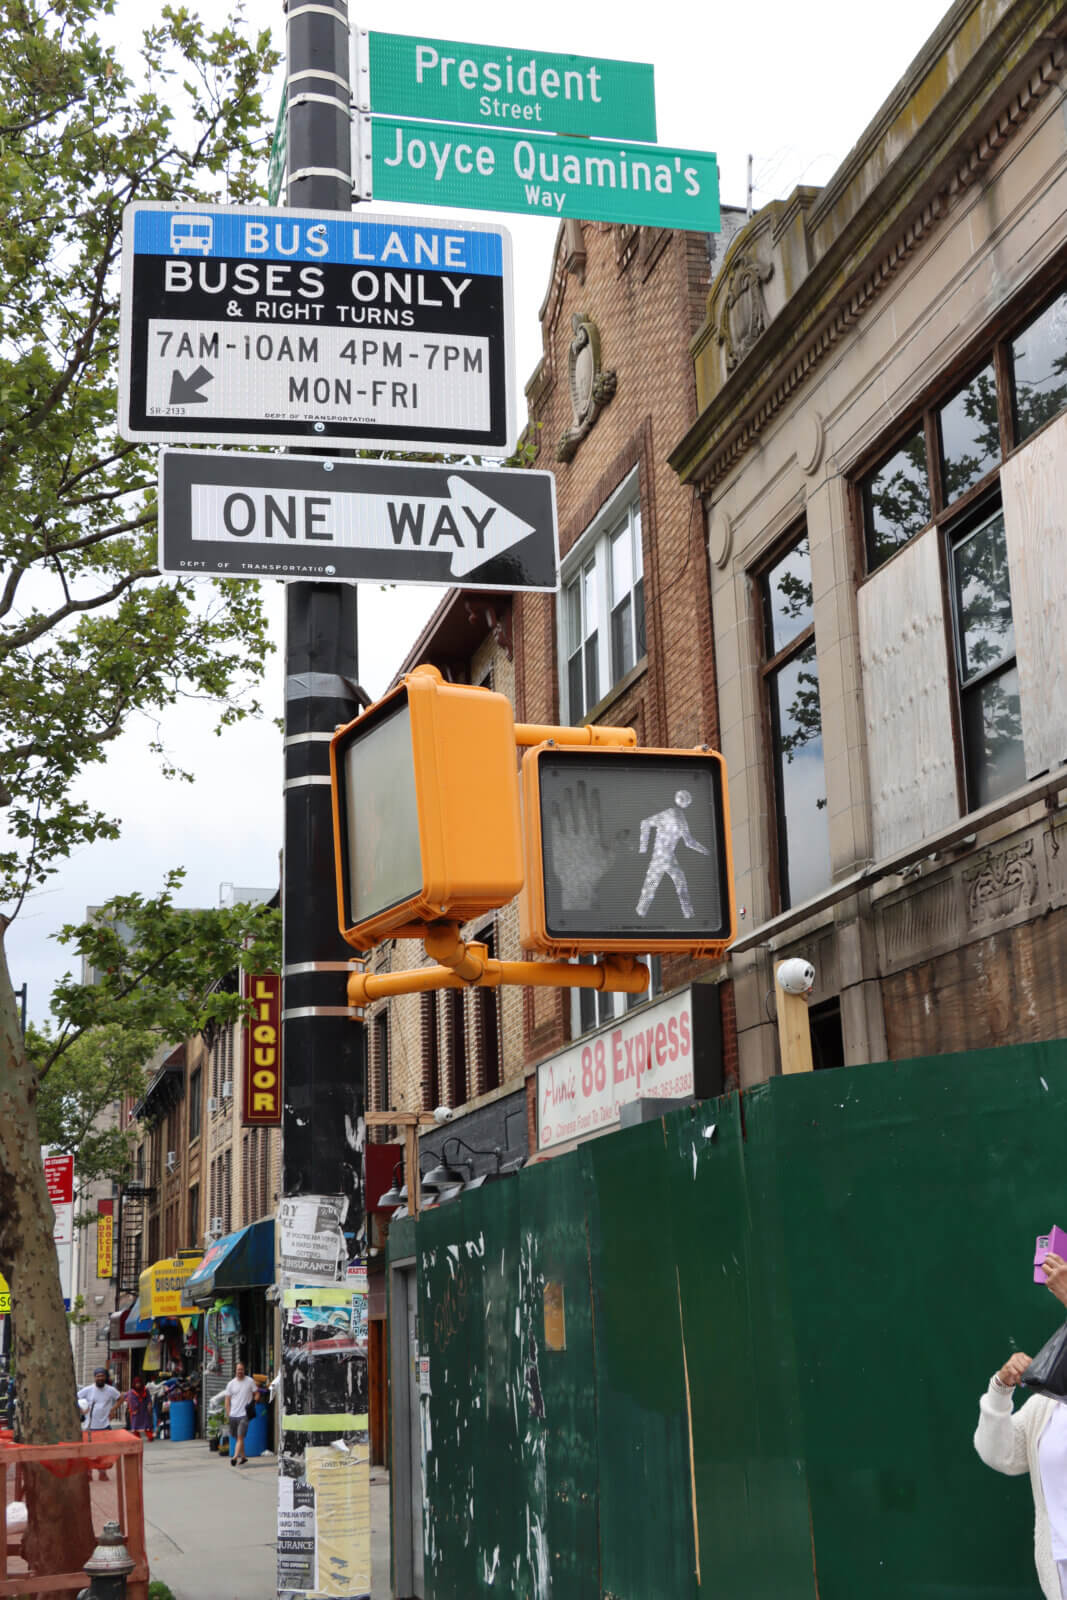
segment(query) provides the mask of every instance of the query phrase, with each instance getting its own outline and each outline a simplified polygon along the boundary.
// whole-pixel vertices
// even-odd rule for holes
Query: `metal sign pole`
[[[318,1284],[302,1300],[334,1313],[345,1293],[348,1262],[364,1254],[363,1137],[365,1030],[351,1019],[345,1001],[346,948],[337,930],[328,754],[330,733],[358,713],[356,589],[352,584],[293,582],[287,588],[286,644],[282,1014],[284,1081],[282,1200],[279,1215],[284,1430],[279,1457],[278,1594],[321,1588],[329,1560],[332,1574],[344,1573],[350,1597],[369,1595],[369,1470],[366,1441],[366,1354],[356,1354],[357,1320],[353,1315],[351,1348],[311,1364],[299,1339],[309,1319],[289,1315],[296,1280]],[[290,207],[351,210],[348,16],[344,0],[288,0],[287,16],[288,178],[286,202]],[[341,1525],[339,1496],[366,1531],[366,1576],[360,1551],[333,1549],[328,1528]],[[340,1473],[325,1470],[333,1459],[344,1464]],[[345,1243],[336,1238],[338,1217]]]

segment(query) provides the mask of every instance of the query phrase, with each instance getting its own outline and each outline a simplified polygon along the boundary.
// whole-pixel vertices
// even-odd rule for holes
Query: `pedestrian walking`
[[[130,1389],[126,1392],[125,1399],[129,1415],[129,1431],[145,1436],[149,1442],[154,1439],[153,1414],[152,1400],[142,1375],[138,1374],[132,1380]]]
[[[252,1378],[248,1377],[243,1362],[237,1362],[235,1376],[227,1385],[224,1391],[226,1416],[231,1436],[235,1439],[234,1452],[231,1458],[231,1466],[246,1466],[245,1441],[249,1421],[254,1414],[254,1405],[256,1386]]]
[[[98,1433],[109,1432],[111,1419],[122,1400],[121,1392],[109,1382],[109,1373],[107,1367],[95,1368],[93,1384],[85,1386],[78,1392],[78,1403],[83,1412],[83,1429],[92,1441]],[[97,1477],[102,1480],[108,1477],[107,1470],[97,1469]]]
[[[976,1451],[985,1464],[1007,1475],[1021,1475],[1029,1471],[1035,1511],[1035,1562],[1039,1581],[1045,1600],[1067,1600],[1067,1405],[1050,1395],[1035,1394],[1026,1399],[1017,1411],[1013,1411],[1013,1391],[1032,1360],[1026,1353],[1016,1351],[995,1373],[980,1401],[980,1416],[974,1439]],[[1045,1256],[1046,1287],[1067,1306],[1067,1262],[1053,1252]]]

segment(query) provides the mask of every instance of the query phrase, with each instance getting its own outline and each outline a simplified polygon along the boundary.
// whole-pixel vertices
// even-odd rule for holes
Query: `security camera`
[[[780,987],[787,993],[801,995],[810,992],[813,987],[815,979],[815,968],[810,962],[799,958],[792,958],[781,963],[776,972],[776,979]]]
[[[433,1113],[434,1119],[437,1124],[444,1124],[453,1120],[454,1112],[452,1108],[447,1106],[442,1105],[435,1108]]]

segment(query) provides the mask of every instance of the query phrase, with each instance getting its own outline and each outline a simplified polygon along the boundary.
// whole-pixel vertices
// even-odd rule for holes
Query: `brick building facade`
[[[535,465],[555,473],[560,536],[561,588],[559,595],[522,594],[515,599],[516,716],[525,722],[628,726],[646,747],[717,747],[719,733],[708,569],[699,499],[667,466],[668,451],[695,418],[696,396],[689,345],[704,316],[708,292],[729,240],[745,218],[725,207],[719,236],[569,221],[561,227],[542,318],[544,355],[527,387],[530,421],[526,437]],[[626,997],[533,988],[524,992],[524,1035],[530,1086],[531,1139],[535,1138],[536,1064],[574,1039],[626,1012]],[[665,994],[698,980],[718,986],[723,1083],[735,1081],[732,1004],[725,967],[666,955],[653,964],[653,993]]]

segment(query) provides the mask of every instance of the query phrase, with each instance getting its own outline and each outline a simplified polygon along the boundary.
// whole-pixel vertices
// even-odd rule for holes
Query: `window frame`
[[[924,394],[921,400],[902,414],[890,435],[883,435],[849,472],[851,523],[854,533],[854,551],[861,584],[884,569],[901,551],[933,527],[942,528],[965,515],[994,490],[1005,463],[1066,412],[1067,405],[1025,436],[1018,436],[1016,387],[1011,347],[1060,297],[1067,297],[1067,253],[1059,258],[1053,270],[1031,286],[1031,293],[996,317]],[[924,432],[931,514],[927,522],[883,560],[872,568],[866,514],[866,485],[918,428]],[[999,461],[958,497],[946,503],[942,468],[939,412],[989,364],[995,375],[998,411]]]
[[[647,667],[647,573],[645,543],[646,514],[641,491],[640,466],[634,465],[608,497],[561,563],[556,612],[557,653],[561,718],[566,724],[579,725],[594,721],[601,707],[615,697],[632,678]],[[577,650],[571,650],[570,599],[575,583],[582,584],[584,574],[591,566],[596,573],[597,644],[597,695],[580,711],[571,705],[570,663]],[[616,678],[613,664],[612,540],[626,521],[629,525],[631,538],[632,580],[629,595],[631,600],[640,586],[645,649],[638,653],[641,634],[637,627],[636,604],[631,607],[630,627],[635,661]],[[584,597],[582,593],[582,633],[578,648],[582,655],[583,695],[585,699],[586,666],[585,653],[594,630],[585,627]]]
[[[999,492],[987,492],[987,496],[976,505],[972,503],[966,513],[953,517],[943,530],[939,541],[943,584],[946,594],[946,621],[949,637],[949,655],[952,677],[950,688],[957,760],[957,785],[961,816],[965,816],[1000,797],[996,794],[983,799],[977,794],[976,763],[968,745],[966,705],[985,685],[1019,667],[1013,615],[1013,647],[1011,654],[964,677],[959,585],[955,559],[956,549],[990,524],[998,516],[1004,521],[1003,501]],[[1003,792],[1007,793],[1026,781],[1024,768],[1023,778]]]
[[[975,799],[963,704],[975,684],[963,682],[959,650],[958,611],[953,564],[954,547],[964,528],[976,528],[986,515],[1002,505],[999,477],[1008,461],[1067,413],[1067,404],[1026,435],[1020,434],[1017,417],[1017,398],[1012,345],[1058,301],[1067,297],[1067,253],[1065,249],[1013,304],[1006,306],[948,367],[915,405],[902,415],[891,436],[885,436],[849,470],[850,516],[858,588],[871,581],[917,540],[936,528],[946,649],[950,675],[948,686],[949,718],[955,765],[957,808],[962,819],[981,806]],[[927,523],[876,566],[870,566],[865,484],[894,454],[919,425],[924,429],[931,514]],[[992,365],[996,383],[1000,460],[955,500],[945,503],[940,444],[939,412],[987,365]]]
[[[805,518],[793,519],[785,530],[771,543],[748,575],[754,591],[753,624],[760,682],[760,716],[764,745],[768,758],[763,767],[765,783],[769,786],[767,813],[769,821],[769,887],[775,915],[804,902],[792,899],[786,904],[784,891],[783,854],[787,832],[785,822],[781,756],[772,707],[772,683],[786,666],[810,647],[815,647],[818,664],[814,611],[810,622],[773,653],[769,654],[773,641],[769,624],[767,583],[770,574],[803,540],[808,539],[810,560],[810,532]],[[832,870],[824,888],[829,888],[832,881]],[[821,734],[821,688],[820,684],[820,738]],[[823,767],[825,779],[825,749]]]
[[[657,955],[636,956],[648,964],[650,971],[650,982],[647,990],[637,995],[577,989],[570,990],[570,1040],[575,1043],[622,1019],[639,1006],[651,1003],[663,997],[662,958]],[[583,1026],[581,1013],[582,1001],[587,996],[592,997],[596,1010],[603,1001],[611,1005],[610,1014],[596,1020],[588,1027]],[[592,955],[578,957],[580,963],[591,964],[599,958]]]

